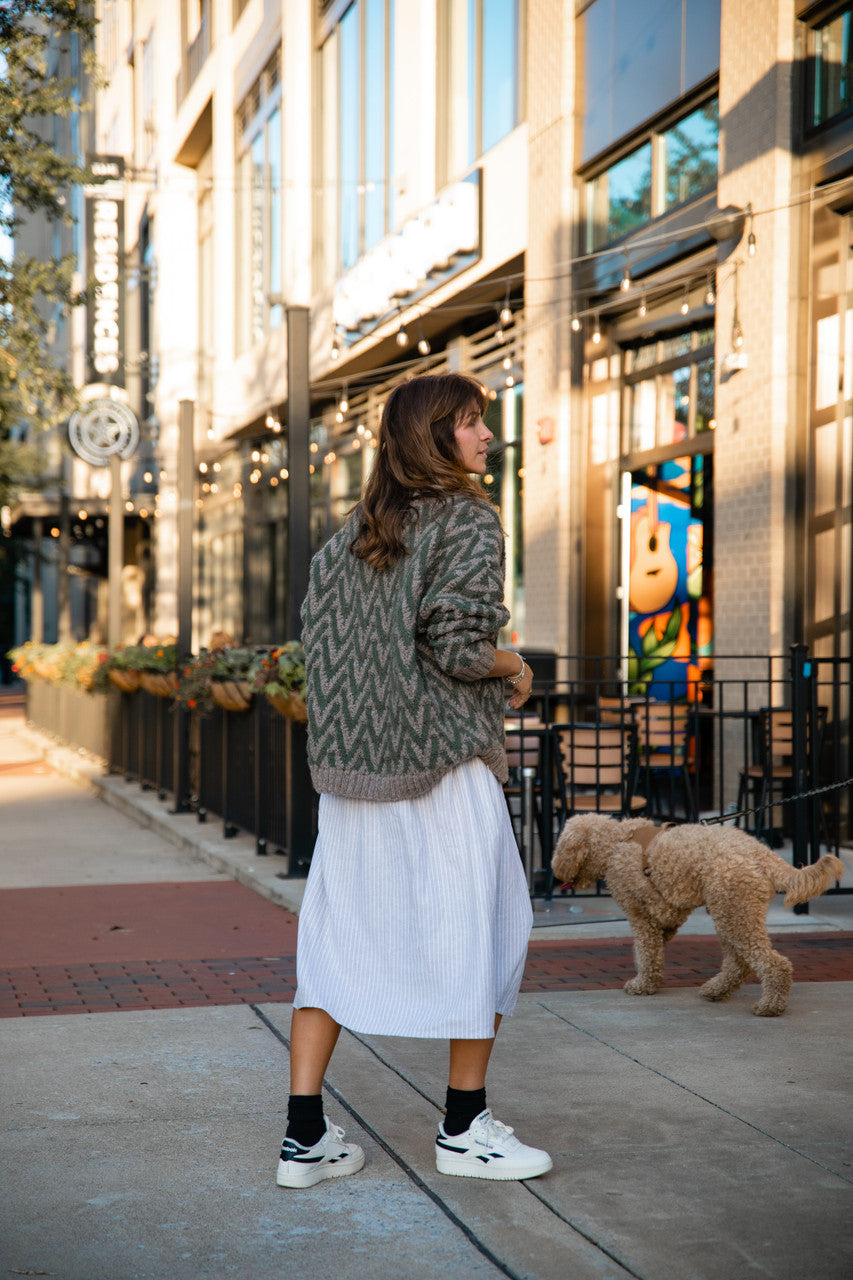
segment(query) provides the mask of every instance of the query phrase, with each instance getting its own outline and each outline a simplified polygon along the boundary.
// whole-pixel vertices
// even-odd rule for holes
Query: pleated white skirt
[[[500,784],[481,760],[473,759],[452,770],[429,792],[414,800],[384,803],[321,795],[318,836],[299,919],[295,1008],[320,1007],[346,1028],[362,1033],[432,1038],[490,1038],[494,1033],[494,1016],[511,1014],[517,1000],[533,918],[526,882]]]

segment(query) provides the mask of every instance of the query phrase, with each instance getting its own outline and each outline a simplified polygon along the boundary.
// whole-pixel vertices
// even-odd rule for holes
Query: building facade
[[[98,0],[97,55],[110,84],[95,93],[93,150],[125,159],[126,393],[142,424],[144,454],[126,467],[125,503],[140,575],[134,627],[161,633],[175,630],[177,510],[191,496],[196,516],[195,645],[218,629],[259,644],[288,638],[289,452],[287,333],[289,307],[309,310],[311,544],[316,547],[343,521],[370,468],[383,399],[398,377],[450,368],[475,374],[488,389],[495,442],[486,481],[506,525],[511,643],[562,654],[631,654],[635,672],[666,672],[666,658],[691,656],[698,672],[716,654],[781,652],[800,639],[820,654],[849,658],[853,564],[853,337],[849,302],[853,156],[852,5],[770,0],[320,0]],[[179,404],[194,405],[196,484],[192,496],[177,488]]]

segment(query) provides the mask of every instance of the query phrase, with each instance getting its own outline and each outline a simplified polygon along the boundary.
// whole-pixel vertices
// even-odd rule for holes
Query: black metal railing
[[[646,684],[628,678],[628,663],[616,657],[566,657],[536,664],[534,695],[522,712],[507,711],[507,745],[511,760],[507,800],[532,893],[550,893],[550,861],[558,831],[568,814],[585,806],[630,814],[632,796],[645,800],[643,811],[656,820],[736,821],[770,844],[791,841],[794,864],[814,862],[822,850],[853,840],[853,739],[851,733],[853,686],[850,661],[811,657],[802,645],[785,655],[714,657],[713,668],[675,667],[673,679]],[[255,837],[257,852],[283,855],[289,876],[305,875],[314,845],[318,799],[309,777],[305,726],[280,716],[266,699],[257,696],[247,711],[190,712],[145,691],[94,695],[33,679],[28,685],[28,717],[33,726],[106,759],[110,770],[172,802],[175,811],[194,811],[200,822],[215,814],[228,838],[240,830]],[[615,725],[624,727],[629,744],[614,803],[612,782],[591,785],[586,769],[608,760],[602,744]],[[787,739],[780,759],[769,758],[765,731],[769,711],[786,711]],[[585,736],[588,756],[581,763],[576,742]]]
[[[570,657],[558,660],[566,678],[535,680],[533,697],[522,712],[507,712],[507,742],[512,768],[506,795],[532,892],[551,892],[550,861],[558,831],[570,813],[591,809],[626,817],[641,811],[655,820],[716,822],[733,820],[772,845],[791,842],[794,864],[806,864],[853,838],[851,711],[853,695],[850,661],[811,657],[804,646],[794,646],[788,655],[715,657],[702,671],[685,660],[681,672],[669,658],[670,679],[647,682],[628,678],[629,661],[611,657]],[[618,783],[593,774],[596,767],[613,761],[613,730],[619,726],[625,737],[624,774]],[[782,711],[788,737],[781,745],[761,740],[769,710]],[[586,754],[577,745],[583,734]]]

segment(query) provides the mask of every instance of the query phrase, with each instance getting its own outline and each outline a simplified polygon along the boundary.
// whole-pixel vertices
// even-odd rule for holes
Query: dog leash
[[[849,786],[853,783],[853,776],[843,781],[814,788],[807,791],[775,800],[769,801],[762,805],[730,812],[710,818],[698,819],[698,825],[708,826],[718,824],[761,813],[768,809],[782,805],[809,798]]]

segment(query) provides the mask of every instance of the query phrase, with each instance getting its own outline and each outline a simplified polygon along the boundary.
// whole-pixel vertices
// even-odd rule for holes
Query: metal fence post
[[[812,716],[813,691],[812,666],[806,645],[799,643],[791,646],[792,762],[792,784],[795,798],[793,804],[793,862],[795,866],[805,866],[813,860],[815,832],[810,831],[810,813],[814,817],[814,807],[809,800],[799,798],[810,786],[810,746],[814,733],[815,725]],[[795,906],[794,911],[798,914],[808,914],[808,902]]]

